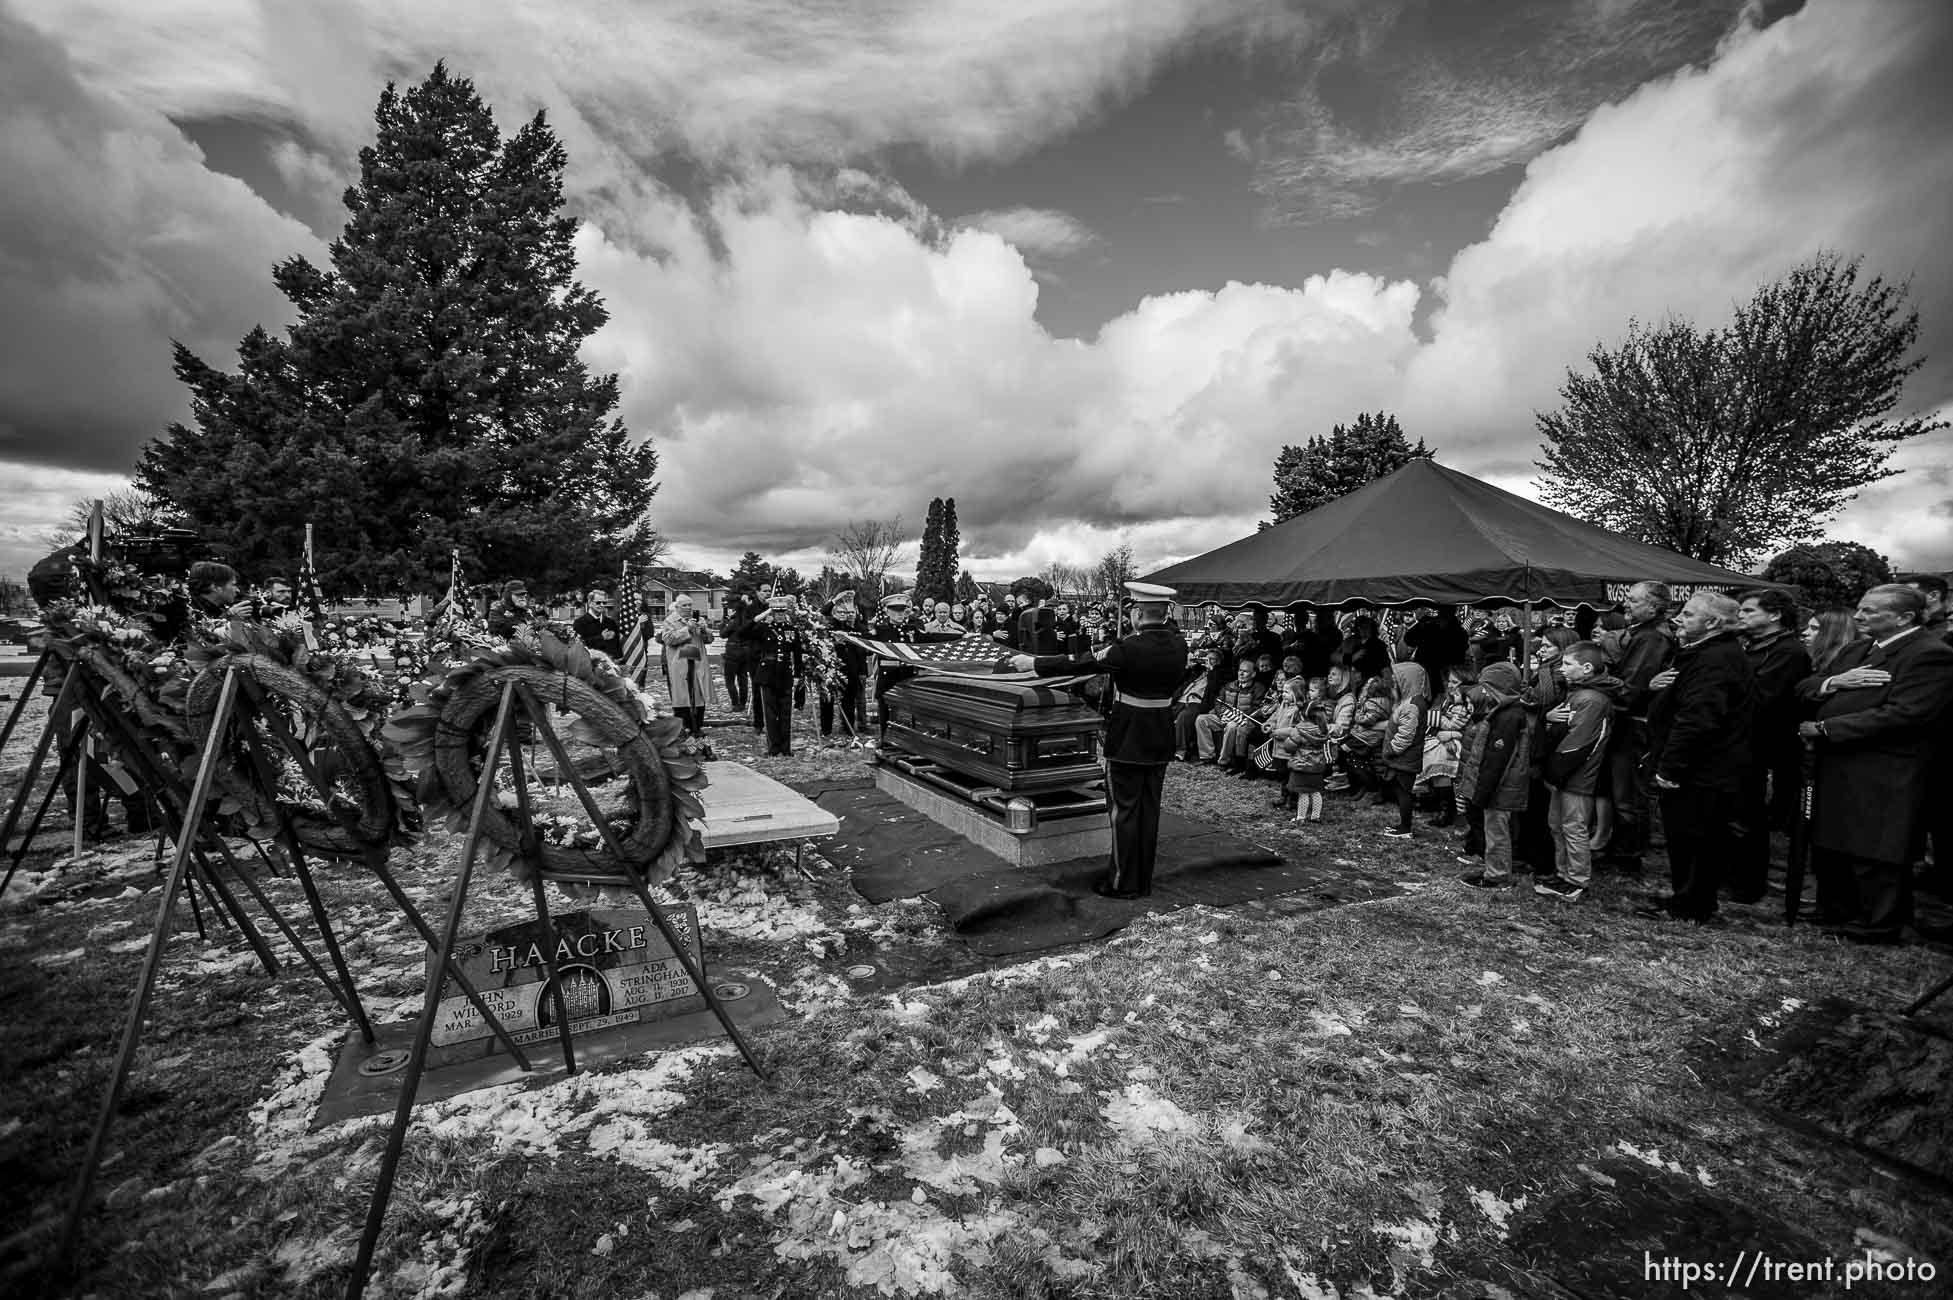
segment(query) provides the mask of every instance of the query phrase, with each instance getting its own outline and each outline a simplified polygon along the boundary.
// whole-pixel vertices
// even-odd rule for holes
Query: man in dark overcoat
[[[1811,833],[1820,911],[1847,937],[1866,942],[1897,942],[1912,919],[1911,865],[1922,853],[1932,802],[1953,796],[1931,785],[1933,752],[1953,707],[1953,648],[1924,628],[1927,600],[1911,587],[1891,583],[1867,590],[1853,615],[1862,638],[1845,647],[1823,673],[1808,677],[1798,690],[1817,706],[1816,718],[1800,725],[1800,734],[1815,746],[1815,795]]]
[[[1733,850],[1732,827],[1741,813],[1741,791],[1749,769],[1753,698],[1753,669],[1735,630],[1739,613],[1738,603],[1724,594],[1701,592],[1687,600],[1679,620],[1680,644],[1674,655],[1675,676],[1664,689],[1653,690],[1649,713],[1647,762],[1667,834],[1672,893],[1652,912],[1706,924],[1717,916],[1719,885]]]
[[[1179,631],[1165,626],[1173,589],[1142,583],[1125,584],[1134,601],[1135,632],[1116,643],[1086,655],[1011,656],[1014,670],[1050,675],[1088,670],[1110,676],[1105,741],[1106,777],[1112,844],[1108,877],[1093,887],[1101,896],[1129,899],[1150,895],[1165,771],[1175,755],[1172,703],[1187,667],[1188,647]]]
[[[1760,589],[1742,594],[1739,617],[1741,636],[1753,670],[1755,685],[1751,764],[1744,788],[1740,840],[1728,880],[1729,895],[1738,902],[1757,902],[1766,895],[1773,827],[1789,826],[1801,788],[1803,755],[1796,728],[1806,708],[1796,694],[1798,687],[1811,671],[1811,658],[1796,631],[1798,612],[1794,599],[1780,590]]]
[[[722,672],[726,682],[729,702],[735,712],[744,714],[749,707],[751,649],[749,643],[741,634],[767,602],[743,583],[728,602],[723,618],[723,633],[725,642],[722,652]]]

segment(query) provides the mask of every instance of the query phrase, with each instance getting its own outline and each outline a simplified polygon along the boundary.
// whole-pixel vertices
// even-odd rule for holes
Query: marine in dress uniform
[[[873,639],[894,643],[913,643],[922,626],[913,619],[910,598],[902,593],[894,593],[882,602],[882,611],[872,624],[868,634]]]
[[[740,633],[753,652],[751,669],[756,701],[761,710],[766,735],[768,756],[791,756],[791,718],[795,683],[805,675],[805,635],[793,620],[793,599],[786,596],[773,596],[767,609],[759,613]]]
[[[1112,848],[1109,878],[1093,888],[1106,897],[1136,898],[1150,895],[1165,772],[1176,751],[1171,705],[1188,663],[1188,646],[1178,630],[1165,626],[1168,604],[1177,593],[1173,589],[1145,583],[1127,583],[1126,588],[1134,600],[1136,631],[1114,644],[1081,655],[1012,656],[1014,669],[1051,675],[1090,670],[1109,675],[1105,747]]]

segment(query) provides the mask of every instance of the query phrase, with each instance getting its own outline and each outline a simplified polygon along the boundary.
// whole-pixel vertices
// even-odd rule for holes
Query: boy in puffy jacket
[[[1614,709],[1624,693],[1624,683],[1607,673],[1607,656],[1600,646],[1588,640],[1565,648],[1553,669],[1565,694],[1544,715],[1542,776],[1549,793],[1547,820],[1554,847],[1555,875],[1536,882],[1535,892],[1569,901],[1580,901],[1590,884],[1595,797],[1605,762]]]
[[[1460,761],[1457,787],[1484,814],[1485,862],[1482,869],[1460,877],[1464,883],[1480,888],[1503,890],[1511,886],[1515,813],[1523,812],[1528,805],[1532,764],[1533,730],[1522,692],[1519,670],[1509,663],[1487,664],[1480,674],[1478,690],[1487,711],[1482,724],[1475,724]]]

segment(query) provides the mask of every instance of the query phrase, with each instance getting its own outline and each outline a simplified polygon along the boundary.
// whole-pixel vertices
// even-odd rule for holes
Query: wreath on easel
[[[408,782],[389,773],[377,740],[387,709],[389,688],[354,651],[323,651],[305,645],[302,626],[266,626],[233,622],[223,640],[188,652],[201,669],[189,686],[185,711],[198,748],[211,744],[215,710],[226,670],[236,670],[253,684],[264,709],[277,710],[276,727],[240,692],[224,760],[216,775],[219,811],[235,814],[254,832],[276,827],[281,816],[288,819],[301,846],[324,856],[351,859],[412,839],[420,824]],[[274,767],[266,790],[242,729],[250,727]],[[306,750],[303,765],[284,748],[281,729]]]
[[[588,786],[624,857],[620,862],[610,854],[566,784],[569,774],[527,762],[527,793],[539,835],[540,875],[567,884],[627,884],[627,872],[650,885],[669,879],[683,862],[703,859],[703,840],[695,821],[705,814],[699,795],[708,779],[679,718],[655,715],[647,702],[605,657],[543,631],[476,654],[433,684],[415,688],[416,706],[393,715],[384,734],[415,783],[415,795],[429,824],[442,819],[451,831],[466,827],[479,789],[480,773],[502,693],[512,681],[539,705],[573,721],[552,726],[569,749],[576,776]],[[490,859],[526,883],[532,870],[521,854],[521,832],[510,814],[518,802],[506,767],[483,815]]]

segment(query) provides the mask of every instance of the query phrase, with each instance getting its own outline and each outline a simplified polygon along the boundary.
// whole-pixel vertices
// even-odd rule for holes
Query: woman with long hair
[[[1803,627],[1803,638],[1811,660],[1813,671],[1817,673],[1826,672],[1841,650],[1858,636],[1851,610],[1841,606],[1831,606],[1817,610],[1810,615]]]

